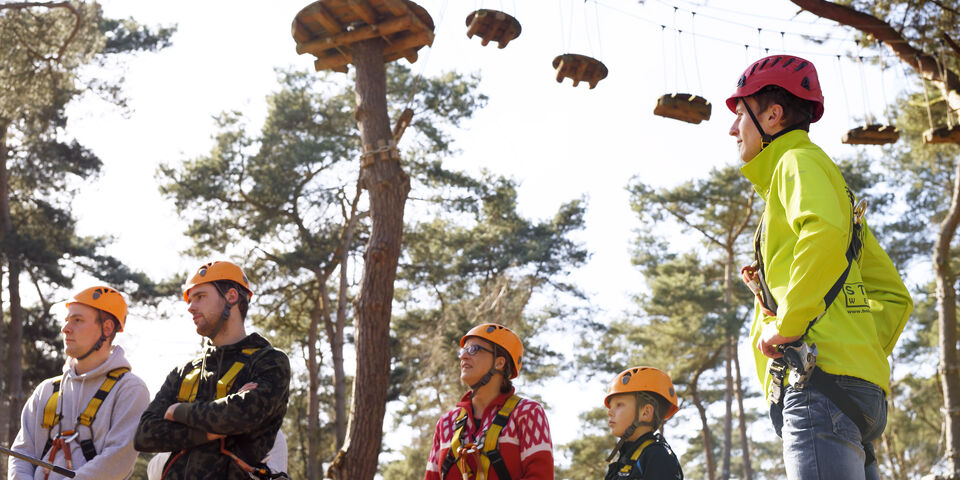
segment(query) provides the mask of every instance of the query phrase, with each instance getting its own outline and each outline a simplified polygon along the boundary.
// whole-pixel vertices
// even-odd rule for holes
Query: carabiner
[[[868,204],[866,199],[861,199],[855,207],[853,212],[854,218],[854,223],[860,224],[867,208]]]

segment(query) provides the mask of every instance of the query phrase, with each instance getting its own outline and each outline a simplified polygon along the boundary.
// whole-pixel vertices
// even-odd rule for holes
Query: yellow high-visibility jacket
[[[758,375],[766,397],[770,390],[769,360],[756,347],[763,325],[775,321],[779,335],[787,337],[803,335],[811,321],[824,311],[824,296],[847,267],[846,253],[851,239],[853,209],[842,174],[830,158],[809,139],[807,132],[796,129],[778,138],[742,167],[741,171],[765,201],[760,242],[760,250],[768,286],[778,305],[776,317],[767,317],[757,305],[750,335]],[[816,344],[818,349],[817,365],[828,373],[857,377],[876,384],[889,393],[889,366],[886,358],[891,352],[913,307],[913,302],[894,265],[864,223],[863,247],[859,258],[853,264],[840,293],[805,337],[805,341]]]

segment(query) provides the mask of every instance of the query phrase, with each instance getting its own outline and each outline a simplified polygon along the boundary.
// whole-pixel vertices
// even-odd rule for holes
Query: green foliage
[[[557,469],[556,477],[569,480],[591,480],[603,478],[606,474],[608,464],[605,460],[618,440],[611,436],[607,427],[607,411],[603,408],[596,408],[585,412],[580,415],[580,421],[582,436],[564,445],[559,448],[572,458],[571,466]]]

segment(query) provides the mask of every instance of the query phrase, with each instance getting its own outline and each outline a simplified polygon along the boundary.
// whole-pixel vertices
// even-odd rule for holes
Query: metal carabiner
[[[853,212],[854,218],[854,223],[860,224],[867,208],[868,204],[866,199],[861,199],[854,208]]]

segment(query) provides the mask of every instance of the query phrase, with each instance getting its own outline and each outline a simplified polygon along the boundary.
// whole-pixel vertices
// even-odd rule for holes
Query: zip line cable
[[[696,12],[691,12],[691,31],[690,33],[692,41],[693,49],[693,53],[696,71],[696,75],[697,79],[699,92],[703,92],[702,82],[699,68],[698,55],[696,45],[696,37],[694,27]]]
[[[666,52],[666,48],[665,44],[666,42],[665,35],[666,25],[661,25],[661,42],[662,58],[663,68],[662,66],[664,84],[663,85],[663,91],[666,92],[668,91],[667,66]]]
[[[880,77],[881,91],[884,107],[884,114],[886,117],[887,124],[891,125],[893,124],[893,120],[890,114],[889,104],[888,104],[886,96],[886,91],[884,77],[886,63],[883,55],[884,51],[882,48],[882,43],[881,41],[880,60],[880,70],[881,68]]]
[[[863,56],[858,56],[859,69],[859,73],[861,86],[863,106],[864,119],[867,124],[872,124],[874,120],[873,117],[872,108],[868,96],[868,91],[866,79],[864,72],[863,60]]]
[[[637,20],[652,25],[667,28],[674,29],[661,23],[619,8],[605,4],[601,4],[601,6]],[[698,34],[699,38],[711,41],[739,46],[745,44],[740,41],[708,35]],[[836,54],[831,53],[827,53],[820,51],[794,50],[792,53],[799,55],[822,57],[832,57]],[[825,39],[830,41],[839,42],[839,40],[829,39]],[[748,47],[756,47],[754,45],[747,43]],[[874,56],[865,56],[865,58],[877,58]],[[817,37],[807,36],[810,38],[815,38]]]
[[[847,117],[848,128],[850,127],[850,123],[852,116],[850,108],[849,99],[845,85],[844,76],[842,70],[841,55],[836,55],[837,62],[838,76],[840,79],[842,95],[844,99],[846,107],[847,113],[846,119]]]
[[[925,77],[920,72],[921,84],[922,90],[923,90],[928,119],[930,130],[933,130],[934,128],[931,105],[929,95],[927,89],[927,82]],[[918,66],[920,65],[920,54],[916,54],[916,58]]]
[[[782,31],[780,32],[781,38],[781,53],[786,54],[785,39],[785,33],[786,32]]]
[[[602,37],[600,33],[599,10],[598,4],[597,0],[594,0],[594,4],[596,29],[598,48],[597,56],[601,58],[603,57],[602,44]]]
[[[945,48],[942,38],[939,42],[940,46],[940,55],[939,60],[934,53],[934,58],[938,73],[943,82],[946,83],[946,62],[944,52]],[[945,95],[943,101],[945,101],[947,126],[951,129],[953,128],[953,120],[951,116],[951,111],[949,103]]]

